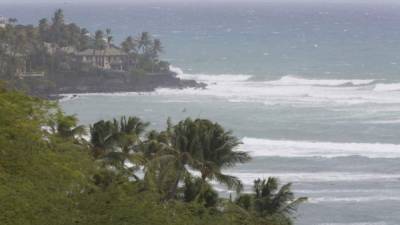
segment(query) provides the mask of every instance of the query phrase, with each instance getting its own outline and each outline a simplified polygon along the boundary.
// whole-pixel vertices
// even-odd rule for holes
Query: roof
[[[79,52],[75,55],[82,56],[125,56],[126,54],[126,53],[119,49],[114,47],[110,47],[103,50],[89,49]]]

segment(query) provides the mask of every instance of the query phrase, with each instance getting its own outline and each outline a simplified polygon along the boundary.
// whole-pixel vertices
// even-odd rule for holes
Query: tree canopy
[[[67,23],[62,9],[57,9],[51,19],[44,18],[38,21],[38,25],[23,25],[9,22],[4,28],[0,27],[0,79],[9,81],[9,85],[23,89],[24,85],[28,88],[36,89],[38,85],[34,85],[24,82],[21,78],[25,74],[42,74],[48,82],[42,82],[42,85],[47,85],[47,89],[52,87],[49,83],[54,82],[65,73],[84,74],[89,71],[94,74],[98,74],[103,72],[107,72],[107,69],[102,69],[78,59],[76,54],[89,49],[98,50],[104,50],[108,48],[120,49],[126,54],[123,58],[121,63],[125,73],[132,76],[136,76],[151,73],[169,72],[169,63],[160,59],[160,54],[164,52],[164,48],[161,40],[153,38],[147,31],[135,36],[129,36],[120,44],[114,43],[114,39],[111,27],[104,30],[99,29],[91,33],[85,28],[81,27],[74,23]]]
[[[253,194],[237,194],[237,201],[220,198],[209,182],[214,179],[233,188],[231,179],[239,185],[239,179],[223,173],[223,169],[250,160],[248,154],[235,149],[240,143],[236,137],[217,123],[202,119],[186,119],[174,125],[168,119],[167,128],[162,131],[147,130],[148,124],[136,117],[124,117],[107,121],[102,120],[91,125],[89,129],[79,125],[76,117],[64,114],[56,104],[12,91],[7,91],[2,84],[0,90],[0,200],[0,220],[4,225],[83,224],[102,224],[106,225],[123,224],[183,224],[205,224],[209,225],[230,224],[258,224],[279,225],[292,223],[292,214],[300,203],[304,202],[306,198],[294,198],[290,184],[283,185],[280,189],[276,178],[255,181]],[[193,175],[192,170],[200,172],[200,176]],[[91,138],[85,137],[88,130]]]

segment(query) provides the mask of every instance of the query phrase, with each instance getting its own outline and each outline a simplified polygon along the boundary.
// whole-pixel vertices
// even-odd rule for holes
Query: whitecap
[[[78,94],[78,96],[127,96],[150,95],[160,95],[170,97],[182,97],[194,99],[193,96],[204,96],[208,99],[212,99],[219,98],[226,101],[233,102],[247,102],[264,104],[269,105],[282,105],[314,107],[339,106],[370,104],[400,104],[400,92],[379,91],[379,85],[374,88],[373,85],[377,81],[371,79],[367,80],[350,79],[346,80],[342,79],[309,79],[293,76],[284,76],[277,80],[265,81],[259,81],[252,79],[254,75],[244,74],[221,74],[217,75],[209,74],[190,74],[186,73],[179,68],[171,66],[171,71],[175,72],[179,78],[194,80],[208,84],[206,88],[188,88],[182,89],[158,88],[154,92],[140,93],[133,92],[111,93],[100,93]]]
[[[208,84],[212,84],[216,82],[236,82],[245,81],[249,80],[252,76],[253,75],[235,74],[221,74],[217,75],[203,74],[190,74],[184,73],[182,69],[175,67],[171,66],[170,69],[171,71],[176,73],[178,78],[189,80],[197,80],[195,81],[203,82]]]
[[[323,195],[330,194],[355,194],[353,193],[360,194],[372,194],[381,193],[393,195],[395,193],[400,195],[400,190],[396,189],[327,189],[309,190],[298,189],[294,191],[297,193],[306,194],[325,194]]]
[[[179,90],[159,88],[156,93],[161,95],[196,96],[210,96],[224,99],[231,102],[249,102],[260,103],[269,105],[284,104],[304,106],[311,106],[324,107],[327,105],[344,105],[379,104],[400,104],[400,92],[384,92],[374,91],[374,85],[379,81],[372,79],[308,79],[291,75],[284,76],[277,80],[263,81],[258,81],[254,80],[252,75],[244,74],[222,74],[218,75],[206,74],[191,74],[185,73],[179,68],[175,67],[171,67],[172,71],[176,72],[178,77],[182,79],[192,79],[209,85],[204,89],[185,89]]]
[[[241,150],[248,151],[254,157],[262,157],[260,156],[269,157],[275,156],[282,157],[322,157],[327,158],[353,156],[361,156],[371,158],[400,158],[400,145],[385,143],[350,143],[328,142],[297,141],[291,140],[281,140],[261,139],[244,137],[242,140],[243,144],[240,148]]]
[[[367,121],[364,123],[371,124],[392,124],[390,125],[396,124],[400,124],[400,119],[389,119],[385,120],[381,120]]]
[[[317,225],[387,225],[387,223],[383,221],[379,222],[363,222],[347,223],[323,223]]]
[[[362,173],[340,172],[320,172],[316,173],[308,172],[300,172],[296,173],[290,172],[253,173],[247,172],[228,172],[227,173],[233,176],[237,177],[246,185],[253,185],[255,179],[262,179],[270,177],[277,177],[283,183],[291,182],[296,183],[325,183],[330,182],[334,183],[341,182],[392,182],[398,182],[400,179],[400,174],[373,173]]]
[[[376,84],[374,90],[374,91],[381,92],[385,92],[400,91],[400,83],[394,83],[390,84]]]
[[[355,85],[365,85],[373,83],[376,80],[370,79],[307,79],[291,75],[287,75],[278,80],[268,82],[269,84],[280,85],[311,85],[332,86],[339,86],[348,84]]]
[[[367,197],[322,197],[310,198],[308,199],[308,203],[314,203],[312,204],[323,203],[327,203],[325,202],[332,203],[338,202],[342,203],[345,202],[360,203],[369,202],[388,201],[400,201],[400,196],[369,196]]]

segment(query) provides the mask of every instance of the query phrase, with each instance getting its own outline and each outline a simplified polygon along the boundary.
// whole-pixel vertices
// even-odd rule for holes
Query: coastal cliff
[[[151,73],[134,75],[123,72],[103,71],[99,70],[97,71],[76,73],[68,72],[60,72],[56,74],[51,74],[47,77],[24,77],[23,82],[25,87],[29,87],[27,92],[32,95],[48,99],[53,99],[62,94],[79,93],[102,93],[125,92],[151,92],[158,88],[174,88],[178,89],[187,88],[203,88],[207,87],[204,83],[200,83],[193,80],[185,80],[178,78],[174,72]]]
[[[54,14],[51,21],[46,18],[41,19],[37,26],[17,24],[15,20],[11,20],[4,26],[0,28],[0,79],[5,81],[9,89],[16,89],[41,98],[57,98],[59,94],[77,93],[149,92],[161,87],[166,88],[204,88],[205,84],[198,83],[193,80],[183,80],[178,78],[174,72],[170,71],[170,63],[161,59],[161,55],[165,51],[160,39],[153,37],[149,32],[143,32],[136,36],[128,36],[120,44],[112,42],[114,39],[110,27],[104,31],[100,29],[92,33],[74,23],[65,23],[63,11],[59,8]]]

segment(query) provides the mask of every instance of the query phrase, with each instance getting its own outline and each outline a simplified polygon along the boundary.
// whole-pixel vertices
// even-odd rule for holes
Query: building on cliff
[[[83,63],[91,64],[93,66],[102,69],[109,70],[122,71],[126,70],[125,63],[127,58],[127,54],[121,50],[117,48],[113,47],[108,47],[101,50],[91,49],[83,50],[85,51],[75,53],[77,60]]]
[[[8,21],[8,18],[1,16],[0,17],[0,28],[5,28],[8,23],[9,19]]]

